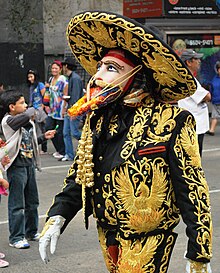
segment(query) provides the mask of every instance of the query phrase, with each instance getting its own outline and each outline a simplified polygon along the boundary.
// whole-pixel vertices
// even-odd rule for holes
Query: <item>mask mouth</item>
[[[88,84],[88,86],[89,90],[86,90],[90,93],[90,97],[91,99],[97,97],[102,94],[103,88],[105,88],[108,84],[103,81],[99,79],[91,79],[91,80]]]
[[[109,102],[115,100],[121,96],[123,92],[123,88],[122,88],[119,83],[118,85],[112,84],[107,83],[102,80],[98,79],[90,79],[92,80],[88,83],[87,90],[87,95],[89,94],[88,99],[91,100],[96,100],[103,103],[103,105],[104,105]]]
[[[102,101],[103,106],[108,103],[115,100],[121,96],[123,92],[122,86],[118,85],[105,83],[104,81],[100,80],[95,80],[95,85],[94,87],[90,87],[90,95],[92,91],[92,94],[91,99],[96,99],[101,102]]]
[[[142,65],[139,65],[135,67],[130,71],[120,77],[116,79],[112,82],[111,83],[107,83],[100,79],[95,79],[94,76],[89,80],[87,87],[87,98],[88,100],[95,97],[99,96],[109,91],[109,89],[113,89],[117,88],[121,90],[123,90],[122,93],[127,91],[127,89],[131,83],[136,73],[142,69]],[[122,84],[126,81],[128,81],[124,88],[122,88]],[[120,80],[119,84],[115,82],[119,82],[118,81]]]
[[[99,109],[114,101],[119,98],[122,94],[123,93],[123,89],[118,85],[114,85],[108,84],[102,81],[98,80],[99,81],[93,82],[90,81],[87,87],[87,94],[75,103],[68,111],[69,116],[80,116]],[[103,86],[105,87],[100,87]]]
[[[80,116],[99,109],[100,108],[104,107],[108,104],[113,102],[121,97],[125,92],[124,88],[122,87],[122,83],[127,80],[128,80],[134,76],[142,67],[141,65],[138,66],[134,68],[128,73],[120,78],[121,81],[118,83],[119,78],[110,83],[107,83],[100,79],[95,79],[94,75],[89,81],[87,85],[87,90],[85,96],[83,97],[74,104],[68,111],[69,116]]]

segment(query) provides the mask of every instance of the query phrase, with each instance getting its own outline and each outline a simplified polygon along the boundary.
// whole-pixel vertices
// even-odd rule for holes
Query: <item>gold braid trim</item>
[[[79,141],[79,145],[76,153],[77,157],[76,163],[78,164],[77,171],[76,179],[76,183],[79,184],[83,185],[86,187],[92,187],[94,184],[94,175],[93,171],[94,163],[92,162],[93,156],[92,151],[93,147],[92,138],[92,133],[90,127],[90,115],[88,114],[86,118],[85,124],[83,129],[81,138]]]
[[[80,138],[78,148],[76,153],[77,157],[76,163],[78,164],[77,168],[76,179],[76,183],[82,185],[82,208],[85,216],[86,196],[86,187],[92,187],[94,184],[94,174],[93,170],[94,164],[92,161],[93,157],[92,151],[93,147],[92,138],[92,132],[90,128],[90,113],[88,113],[86,119],[85,124],[83,128],[81,139]]]

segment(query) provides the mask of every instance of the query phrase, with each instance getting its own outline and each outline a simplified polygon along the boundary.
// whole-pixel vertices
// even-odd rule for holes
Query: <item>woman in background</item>
[[[44,83],[40,82],[39,78],[39,74],[37,70],[30,69],[27,73],[27,81],[29,88],[29,106],[33,106],[36,110],[35,122],[37,133],[37,135],[41,135],[41,134],[46,132],[45,128],[47,115],[45,111],[44,110],[43,99],[45,92],[45,87]],[[47,154],[47,142],[45,142],[41,144],[41,149],[40,154]]]
[[[52,140],[54,146],[57,151],[52,155],[58,159],[62,159],[65,154],[65,147],[63,135],[63,128],[64,122],[63,109],[66,105],[66,103],[63,99],[63,95],[67,95],[68,91],[68,85],[67,80],[64,75],[61,75],[62,69],[62,65],[60,61],[56,60],[51,64],[51,72],[52,76],[49,80],[49,83],[46,84],[46,92],[49,93],[49,106],[46,106],[45,108],[48,114],[46,125],[46,130],[52,130],[56,128],[57,132]]]

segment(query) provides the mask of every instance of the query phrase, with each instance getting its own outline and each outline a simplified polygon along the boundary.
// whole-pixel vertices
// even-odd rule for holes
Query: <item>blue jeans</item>
[[[9,184],[8,210],[9,228],[10,235],[9,238],[9,243],[14,243],[21,240],[25,237],[33,237],[37,233],[38,227],[38,210],[39,202],[38,193],[35,174],[35,166],[28,166],[20,167],[12,165],[7,171],[7,176]]]
[[[72,137],[78,140],[80,139],[81,135],[81,131],[79,130],[79,126],[81,118],[77,117],[78,118],[74,119],[71,120],[69,116],[65,116],[64,119],[64,123],[63,132],[65,147],[65,153],[69,158],[73,159],[75,155],[75,154],[72,141]]]
[[[49,130],[54,130],[57,124],[60,127],[56,130],[57,132],[53,138],[51,140],[56,150],[57,153],[58,151],[61,155],[65,155],[65,146],[63,136],[63,127],[64,121],[62,120],[58,120],[53,118],[49,116],[46,119],[46,131]]]

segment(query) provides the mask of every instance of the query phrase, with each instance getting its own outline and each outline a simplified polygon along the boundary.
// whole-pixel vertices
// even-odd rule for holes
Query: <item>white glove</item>
[[[191,260],[188,259],[187,261],[186,268],[186,273],[212,273],[212,272],[211,268],[210,263],[206,263],[198,262]]]
[[[51,254],[54,254],[60,234],[60,231],[66,219],[59,215],[56,216],[50,217],[46,223],[41,233],[39,243],[39,250],[41,258],[45,263],[49,262],[49,260],[47,252],[47,248],[50,242],[50,250]]]

